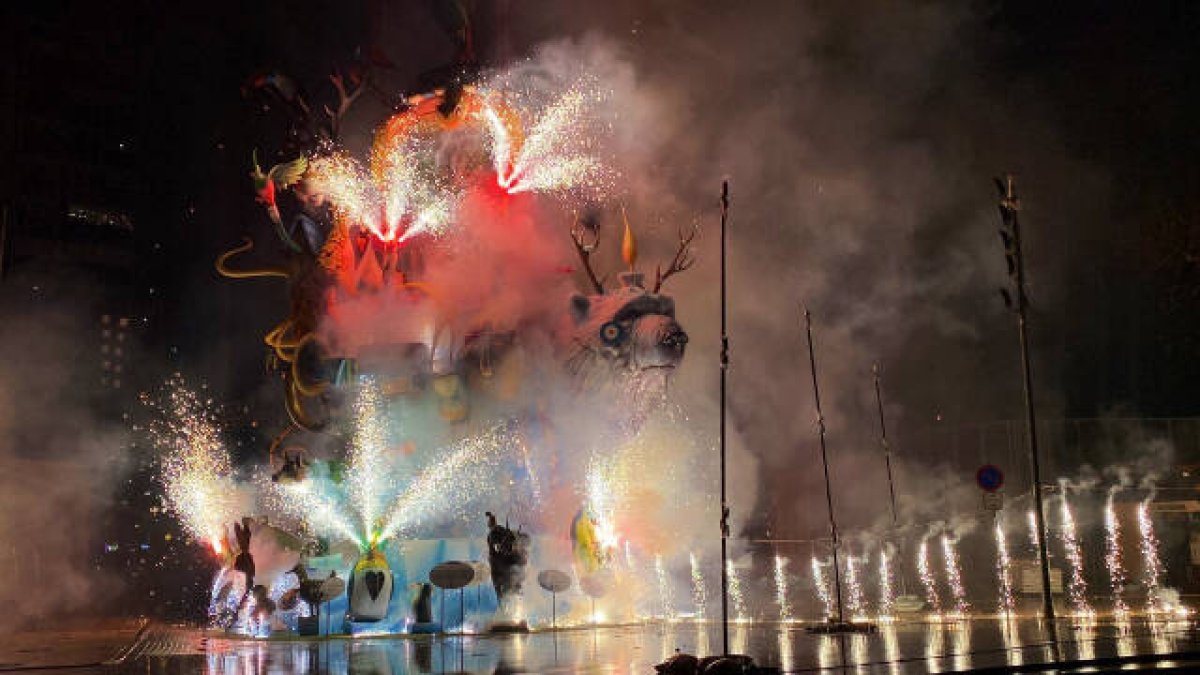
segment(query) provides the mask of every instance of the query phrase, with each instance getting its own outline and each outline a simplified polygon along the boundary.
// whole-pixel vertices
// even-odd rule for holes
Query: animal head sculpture
[[[632,271],[636,261],[636,241],[626,219],[621,254],[631,270],[621,275],[622,286],[608,291],[591,268],[590,257],[599,241],[598,229],[578,222],[572,231],[572,238],[587,276],[596,292],[592,295],[575,295],[571,297],[569,326],[565,332],[567,347],[566,361],[570,371],[588,380],[607,369],[609,375],[624,371],[638,373],[653,369],[670,370],[678,366],[682,360],[689,337],[676,319],[674,299],[660,293],[664,282],[674,274],[689,269],[695,261],[691,246],[697,231],[680,232],[678,250],[665,271],[660,264],[656,269],[654,286],[650,291],[645,288],[643,274]]]

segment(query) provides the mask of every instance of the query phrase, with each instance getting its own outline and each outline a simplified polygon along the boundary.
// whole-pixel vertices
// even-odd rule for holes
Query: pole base
[[[812,625],[805,627],[805,631],[811,634],[822,634],[820,635],[849,633],[856,634],[872,634],[877,632],[877,628],[876,624],[869,622],[859,622],[830,620],[824,623]]]
[[[519,621],[515,622],[497,622],[492,624],[489,628],[489,632],[494,633],[508,634],[517,633],[528,633],[529,629],[528,624],[524,621]]]

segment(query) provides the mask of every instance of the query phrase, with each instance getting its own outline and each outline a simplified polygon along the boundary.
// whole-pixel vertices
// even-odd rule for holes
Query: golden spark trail
[[[390,484],[386,455],[387,433],[381,392],[377,383],[370,377],[360,377],[359,390],[354,402],[355,427],[348,461],[346,481],[349,495],[361,522],[362,539],[374,544],[374,534],[378,527],[382,509],[388,496],[389,486],[394,490],[394,483]]]
[[[662,556],[656,555],[654,561],[654,569],[657,582],[660,605],[663,618],[668,621],[672,621],[675,617],[675,610],[671,602],[671,596],[667,574]]]
[[[968,613],[970,608],[967,601],[961,575],[961,571],[956,550],[956,541],[947,534],[943,533],[941,537],[943,556],[947,581],[955,606],[954,613],[960,617],[964,616]]]
[[[578,83],[546,109],[530,130],[514,157],[512,138],[496,110],[489,107],[484,113],[492,139],[492,155],[499,185],[511,194],[530,191],[543,192],[579,187],[596,187],[604,174],[601,163],[588,153],[587,145],[590,134],[582,133],[577,124],[585,117],[585,107],[589,101],[597,99],[595,94]]]
[[[941,603],[936,581],[930,563],[927,539],[923,538],[919,545],[917,565],[920,579],[925,590],[926,600],[935,615],[940,615],[942,611]]]
[[[1124,598],[1124,594],[1127,577],[1124,567],[1120,546],[1120,524],[1115,511],[1113,503],[1115,490],[1109,490],[1105,505],[1105,524],[1106,542],[1105,563],[1110,583],[1110,589],[1113,599],[1113,610],[1115,614],[1122,615],[1128,612],[1128,607]]]
[[[179,519],[185,530],[193,537],[205,541],[218,553],[222,553],[222,541],[226,525],[240,518],[238,492],[230,457],[221,440],[215,412],[211,407],[211,401],[202,401],[196,393],[189,389],[181,376],[177,375],[166,381],[166,401],[153,401],[143,396],[143,402],[160,413],[161,417],[152,423],[149,430],[155,444],[166,451],[160,463],[160,478],[163,484],[166,505]]]
[[[823,572],[823,566],[819,560],[814,556],[811,560],[811,566],[814,585],[824,610],[824,618],[833,617],[834,615],[833,599],[826,579]]]
[[[997,552],[997,559],[996,566],[999,596],[998,611],[1002,617],[1012,616],[1015,610],[1015,605],[1011,566],[1011,560],[1007,548],[1005,535],[1001,520],[997,518],[994,530]]]
[[[845,566],[847,587],[847,606],[853,620],[864,620],[866,616],[866,609],[863,591],[859,580],[858,567],[859,559],[847,553]]]
[[[894,597],[893,574],[888,553],[885,547],[880,547],[880,559],[878,571],[879,579],[879,613],[881,619],[890,619],[894,611]]]
[[[744,622],[748,620],[745,601],[740,578],[731,560],[726,560],[726,566],[727,572],[729,593],[734,602],[736,620],[739,622]]]
[[[1078,539],[1075,522],[1066,495],[1065,487],[1061,497],[1061,522],[1062,528],[1060,536],[1070,568],[1070,578],[1068,586],[1068,594],[1077,616],[1092,616],[1094,612],[1087,600],[1087,585],[1083,575],[1083,561],[1081,548]]]
[[[455,443],[444,458],[425,468],[394,502],[384,519],[378,540],[383,541],[422,523],[424,519],[436,514],[448,504],[462,504],[488,479],[480,470],[490,467],[512,440],[507,424],[501,424],[485,433]]]
[[[779,608],[780,621],[785,623],[793,620],[792,609],[788,595],[786,571],[786,567],[789,561],[781,555],[774,556],[774,577],[776,596],[776,601]]]
[[[706,616],[706,607],[707,603],[706,592],[702,570],[699,560],[695,554],[691,552],[689,559],[691,572],[693,603],[695,610],[696,618],[703,620]]]
[[[1140,546],[1143,559],[1143,582],[1147,590],[1147,611],[1153,614],[1161,612],[1167,609],[1161,601],[1161,587],[1162,565],[1158,549],[1158,542],[1150,514],[1147,500],[1139,503],[1137,510],[1137,515],[1141,537]]]

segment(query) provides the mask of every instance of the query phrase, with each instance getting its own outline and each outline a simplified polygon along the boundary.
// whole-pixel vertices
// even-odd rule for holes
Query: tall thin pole
[[[838,550],[839,546],[838,532],[835,519],[827,457],[826,438],[826,429],[820,403],[817,373],[811,327],[811,314],[806,307],[804,311],[808,349],[819,435],[819,442],[824,475],[825,490],[826,494],[830,533],[832,544],[833,563],[836,597],[836,619],[838,623],[844,623],[842,595],[840,579],[840,567]]]
[[[730,511],[727,501],[726,456],[727,422],[726,418],[727,392],[727,373],[729,362],[729,342],[727,332],[727,289],[726,238],[729,204],[729,190],[728,181],[723,181],[721,195],[720,270],[720,310],[721,332],[720,369],[720,424],[719,441],[720,463],[720,493],[721,515],[720,523],[721,539],[721,600],[722,622],[722,654],[729,655],[728,596],[728,562],[727,541],[730,533],[729,520]]]
[[[1015,311],[1017,318],[1028,443],[1032,476],[1039,563],[1042,584],[1043,613],[1052,640],[1056,640],[1055,614],[1050,582],[1044,510],[1042,495],[1030,358],[1027,331],[1027,296],[1025,290],[1025,275],[1021,243],[1021,232],[1018,214],[1020,206],[1016,191],[1014,178],[1010,173],[1001,181],[996,181],[1000,192],[999,208],[1003,222],[1007,227],[1007,234],[1002,232],[1015,285]]]
[[[898,512],[891,459],[890,445],[887,437],[885,416],[881,390],[880,365],[877,361],[872,367],[874,386],[880,429],[880,443],[884,453],[889,491],[891,512],[893,520],[893,531],[897,536],[896,544],[900,546],[898,535],[899,529]],[[904,555],[897,555],[897,566],[901,587],[901,591],[904,595],[908,594],[907,580],[903,567]]]
[[[894,527],[898,527],[898,515],[892,468],[890,446],[887,439],[885,419],[881,393],[880,374],[880,367],[877,361],[872,368],[879,421],[881,433],[880,442],[884,453],[890,497],[890,504]]]

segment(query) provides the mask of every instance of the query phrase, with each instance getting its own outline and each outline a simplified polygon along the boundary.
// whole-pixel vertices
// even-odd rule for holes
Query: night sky
[[[251,148],[279,152],[286,147],[281,120],[241,87],[256,73],[285,72],[312,91],[321,91],[325,74],[373,50],[398,64],[378,79],[390,91],[416,90],[419,73],[449,63],[454,49],[437,26],[430,3],[183,3],[168,7],[157,3],[14,3],[5,8],[8,60],[21,65],[4,83],[18,117],[30,106],[52,119],[83,122],[84,130],[53,151],[90,160],[100,151],[132,176],[133,188],[107,200],[133,213],[146,283],[161,293],[162,313],[147,350],[153,359],[170,354],[182,363],[205,364],[215,348],[219,362],[238,365],[205,373],[246,395],[257,383],[252,364],[259,356],[243,337],[257,332],[244,326],[279,296],[272,288],[237,288],[238,302],[208,273],[213,255],[259,225],[245,179]],[[1070,301],[1058,327],[1071,333],[1051,342],[1070,385],[1068,409],[1087,416],[1121,404],[1151,416],[1190,414],[1200,395],[1191,368],[1198,345],[1195,307],[1200,290],[1200,236],[1194,187],[1198,172],[1196,49],[1190,37],[1200,21],[1200,10],[1191,3],[1063,3],[1007,2],[976,5],[990,32],[974,53],[983,75],[1006,87],[1012,104],[1040,109],[1058,124],[1062,142],[1081,160],[1103,167],[1112,179],[1107,219],[1087,229],[1087,242],[1055,242],[1082,248],[1091,260],[1066,281]],[[580,21],[546,25],[557,15],[535,3],[475,3],[480,58],[486,65],[521,56],[536,39],[587,32]],[[644,20],[634,2],[612,8],[599,31]],[[8,194],[20,168],[9,163]]]

